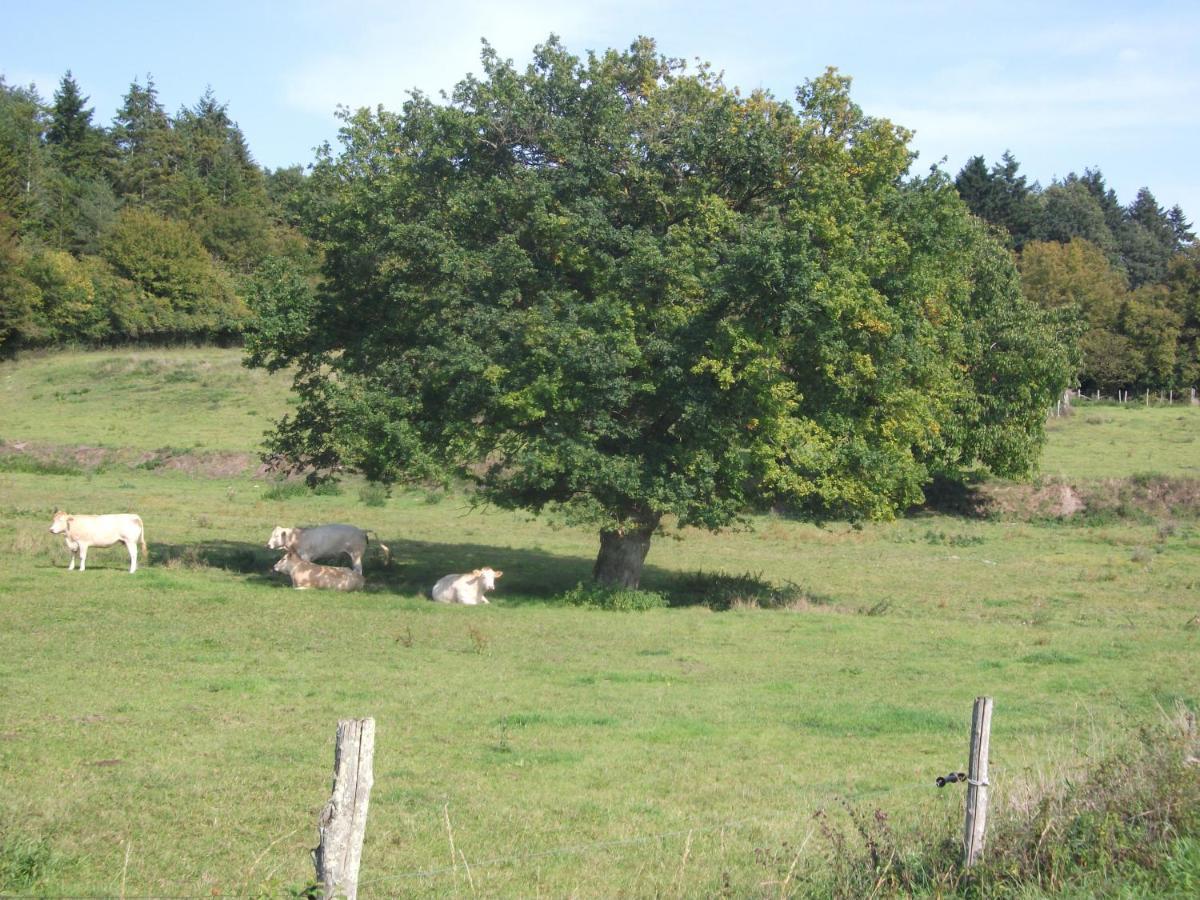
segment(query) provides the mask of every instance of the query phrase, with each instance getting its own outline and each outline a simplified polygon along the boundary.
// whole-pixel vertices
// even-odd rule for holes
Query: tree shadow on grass
[[[591,579],[592,561],[581,556],[559,555],[542,550],[492,546],[473,543],[441,543],[404,539],[385,540],[391,551],[391,561],[386,565],[382,564],[377,550],[369,551],[364,566],[368,587],[381,585],[394,592],[427,596],[433,585],[445,575],[489,567],[503,573],[490,599],[510,605],[544,602],[561,594],[577,583]]]
[[[924,489],[925,499],[923,503],[906,511],[906,516],[913,517],[925,514],[935,514],[967,519],[983,520],[992,517],[991,502],[983,488],[985,481],[981,476],[973,473],[962,479],[953,479],[937,475]]]
[[[504,573],[489,598],[504,605],[544,604],[579,583],[591,581],[594,560],[583,556],[561,555],[538,549],[526,549],[470,543],[441,543],[385,537],[383,541],[392,553],[386,562],[377,542],[371,541],[363,564],[367,590],[427,596],[434,583],[446,574],[467,572],[488,566]],[[235,573],[257,583],[286,585],[286,578],[271,571],[281,554],[260,544],[224,540],[213,540],[179,544],[153,543],[150,548],[151,565],[166,568],[210,568]],[[647,565],[643,574],[643,586],[650,590],[667,590],[677,579],[677,573]],[[321,560],[324,564],[349,566],[348,556]]]
[[[278,551],[267,550],[263,545],[223,540],[213,540],[176,544],[157,542],[149,544],[150,564],[157,568],[176,569],[188,569],[211,568],[249,576],[255,581],[265,583],[277,581],[279,577],[272,573],[272,568],[279,557]]]

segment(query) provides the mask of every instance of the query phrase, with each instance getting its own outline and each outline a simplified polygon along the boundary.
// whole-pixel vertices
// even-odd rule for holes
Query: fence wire
[[[809,818],[819,810],[840,800],[871,802],[903,792],[921,791],[929,796],[952,796],[953,791],[940,791],[932,780],[902,784],[879,789],[865,789],[853,798],[848,796],[849,785],[843,793],[828,785],[812,793],[821,795],[789,809],[765,811],[754,816],[711,823],[698,823],[666,831],[621,838],[561,845],[531,852],[473,861],[462,855],[463,862],[406,871],[358,881],[359,890],[414,879],[431,879],[458,872],[468,874],[474,870],[529,863],[536,860],[575,854],[585,854],[617,848],[636,846],[690,835],[739,830],[781,820],[798,819],[803,810]]]

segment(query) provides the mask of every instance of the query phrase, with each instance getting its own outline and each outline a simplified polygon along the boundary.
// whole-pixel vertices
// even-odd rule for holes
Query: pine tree
[[[1025,176],[1019,174],[1019,161],[1008,151],[988,171],[983,156],[972,157],[958,174],[955,183],[962,198],[974,214],[994,225],[1001,227],[1009,235],[1011,245],[1017,249],[1036,236],[1038,216],[1037,185],[1030,186]]]
[[[46,134],[46,140],[63,174],[73,177],[90,177],[98,175],[103,148],[103,132],[92,124],[93,109],[84,107],[88,98],[82,95],[69,69],[54,96],[54,103],[50,110],[50,122]]]
[[[1175,235],[1177,249],[1182,250],[1195,241],[1195,234],[1191,231],[1192,225],[1186,219],[1182,208],[1176,203],[1167,214],[1167,219]]]
[[[1179,249],[1179,245],[1175,226],[1147,187],[1142,187],[1126,211],[1126,225],[1121,236],[1121,249],[1132,287],[1137,287],[1144,284],[1161,282],[1165,279],[1170,258]]]
[[[114,184],[117,195],[156,205],[164,203],[178,163],[178,148],[169,119],[158,99],[153,79],[148,74],[145,88],[133,81],[115,118],[111,134],[117,157]]]

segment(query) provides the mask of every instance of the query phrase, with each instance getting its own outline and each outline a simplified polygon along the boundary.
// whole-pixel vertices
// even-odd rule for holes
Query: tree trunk
[[[656,521],[653,525],[641,524],[615,530],[602,530],[600,534],[600,548],[593,572],[594,580],[603,586],[636,589],[639,585],[644,562],[650,546],[651,537],[657,526]]]

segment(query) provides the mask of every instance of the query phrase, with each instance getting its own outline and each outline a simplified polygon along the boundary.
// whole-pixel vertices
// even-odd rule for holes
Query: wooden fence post
[[[975,700],[973,709],[964,833],[964,866],[969,867],[976,863],[983,849],[985,835],[988,801],[988,762],[993,701],[991,697],[980,697]]]
[[[343,897],[356,900],[359,869],[371,788],[373,783],[374,718],[339,720],[336,737],[332,794],[318,818],[319,846],[312,851],[317,882],[323,887],[323,898]]]

